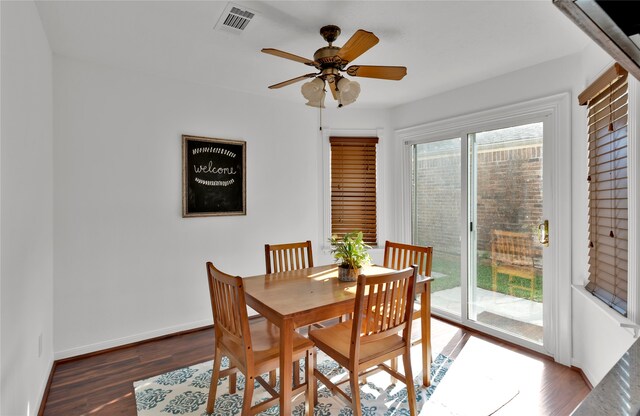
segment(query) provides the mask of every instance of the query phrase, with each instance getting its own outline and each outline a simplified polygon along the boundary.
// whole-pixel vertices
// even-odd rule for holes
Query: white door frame
[[[481,326],[483,331],[521,345],[538,350],[552,356],[558,362],[565,365],[571,364],[571,197],[571,144],[570,93],[556,95],[429,123],[396,131],[397,154],[401,159],[402,173],[401,196],[399,209],[404,222],[399,236],[405,241],[411,241],[411,164],[410,145],[440,139],[462,137],[462,178],[468,178],[467,133],[490,130],[533,120],[544,120],[544,186],[545,206],[543,212],[550,225],[550,244],[544,251],[544,269],[543,274],[546,278],[543,286],[544,330],[544,350],[514,337]],[[468,207],[468,188],[464,179],[461,198],[461,220],[464,226],[461,230],[467,229]],[[468,248],[468,232],[463,232],[461,246],[462,270],[467,270]],[[466,325],[475,326],[466,319],[466,308],[463,308],[461,320]],[[466,301],[467,293],[462,291]]]

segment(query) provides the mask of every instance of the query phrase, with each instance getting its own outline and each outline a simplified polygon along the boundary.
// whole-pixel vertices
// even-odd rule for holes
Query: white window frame
[[[628,249],[630,254],[628,268],[628,317],[635,325],[640,325],[640,270],[639,266],[640,250],[639,238],[640,234],[640,224],[638,220],[640,213],[640,142],[640,119],[638,115],[640,111],[640,81],[632,77],[628,77],[628,159],[627,163],[629,175],[628,182],[628,200],[629,218],[634,220],[629,223],[629,234]],[[637,326],[634,330],[636,338],[638,335]]]
[[[434,138],[461,137],[469,131],[497,128],[515,121],[543,116],[547,116],[549,120],[545,124],[545,136],[550,128],[551,137],[558,138],[553,142],[553,159],[545,154],[545,164],[550,163],[553,172],[549,190],[545,189],[545,195],[550,194],[553,198],[553,216],[548,218],[552,227],[554,251],[545,255],[545,264],[548,256],[553,267],[553,273],[557,278],[550,287],[545,286],[545,299],[550,299],[544,319],[545,329],[553,332],[553,342],[548,342],[545,338],[545,349],[557,362],[567,365],[571,364],[572,347],[571,342],[572,327],[571,290],[571,181],[571,109],[569,92],[451,118],[396,131],[397,154],[402,164],[402,194],[399,209],[404,222],[400,233],[404,241],[409,241],[411,237],[411,170],[410,145]],[[468,217],[468,209],[467,188],[463,186],[461,198],[461,215],[465,222]],[[506,339],[517,344],[523,344],[519,339],[483,328],[486,332]],[[467,174],[468,164],[466,156],[463,152],[463,178]],[[463,245],[468,246],[468,233],[462,233]],[[466,260],[462,267],[466,270]]]
[[[372,129],[337,129],[323,128],[322,132],[321,149],[320,149],[322,157],[320,177],[322,181],[320,188],[320,199],[322,202],[321,219],[320,223],[321,229],[319,234],[322,239],[319,246],[327,254],[331,248],[328,241],[331,236],[331,168],[330,164],[331,158],[329,137],[377,137],[379,139],[376,150],[376,211],[377,233],[378,246],[374,247],[372,251],[375,253],[384,248],[384,243],[385,239],[384,232],[383,204],[384,200],[384,164],[383,162],[384,154],[383,150],[386,142],[384,135],[384,129],[380,128]]]

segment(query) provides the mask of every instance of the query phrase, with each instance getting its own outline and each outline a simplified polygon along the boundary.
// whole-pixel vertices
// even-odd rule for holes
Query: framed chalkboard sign
[[[235,215],[246,215],[246,142],[182,135],[183,163],[183,217]]]

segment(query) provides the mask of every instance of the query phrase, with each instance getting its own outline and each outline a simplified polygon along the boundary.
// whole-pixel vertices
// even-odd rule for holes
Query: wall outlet
[[[39,359],[42,355],[42,333],[40,333],[38,339],[38,357]]]

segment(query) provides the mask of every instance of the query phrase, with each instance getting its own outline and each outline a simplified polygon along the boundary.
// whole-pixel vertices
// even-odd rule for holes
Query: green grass
[[[453,258],[447,258],[435,255],[433,260],[432,271],[444,274],[446,277],[439,277],[432,282],[432,292],[435,292],[460,286],[460,264],[459,259]],[[480,264],[478,266],[477,287],[492,291],[492,271],[490,265]],[[497,292],[509,295],[508,276],[499,274],[497,278]],[[535,285],[533,300],[537,302],[542,302],[542,275],[536,274]],[[513,294],[515,296],[529,299],[529,291],[521,290],[516,289]],[[521,282],[515,281],[516,285],[525,285],[529,282],[523,279]]]

